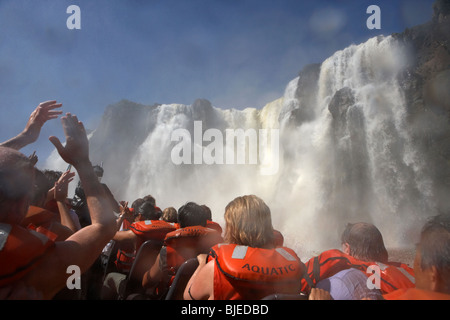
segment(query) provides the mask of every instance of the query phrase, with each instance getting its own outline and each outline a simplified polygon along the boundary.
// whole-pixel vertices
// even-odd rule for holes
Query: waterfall
[[[406,110],[404,94],[398,82],[398,74],[404,65],[404,55],[392,37],[376,37],[360,45],[353,45],[335,54],[321,64],[317,85],[317,93],[313,105],[314,117],[287,131],[283,147],[295,151],[290,153],[291,164],[284,180],[289,182],[284,190],[278,192],[277,198],[281,198],[290,212],[287,216],[295,216],[294,221],[284,216],[289,221],[285,225],[296,225],[295,230],[305,230],[304,239],[298,244],[312,247],[319,242],[325,246],[338,245],[339,234],[347,222],[366,221],[373,222],[381,229],[387,243],[392,246],[403,245],[413,240],[425,216],[434,210],[431,196],[430,179],[422,174],[425,163],[419,152],[415,149],[406,120]]]
[[[273,177],[260,175],[261,161],[253,162],[245,161],[249,156],[250,141],[245,139],[246,153],[243,163],[237,163],[237,154],[235,160],[227,163],[228,145],[224,149],[222,153],[214,155],[218,161],[210,164],[204,159],[206,148],[213,142],[226,145],[226,135],[229,130],[250,130],[257,135],[264,129],[275,129],[281,101],[274,101],[261,110],[251,108],[243,110],[224,110],[213,107],[202,101],[192,109],[188,106],[182,105],[162,105],[157,108],[157,120],[154,128],[139,147],[130,161],[131,172],[126,189],[125,198],[130,199],[150,193],[164,206],[172,205],[178,207],[188,201],[193,201],[210,206],[215,214],[215,219],[219,221],[223,220],[223,211],[227,203],[237,196],[251,193],[258,194],[262,197],[269,197],[272,190]],[[174,164],[172,157],[178,141],[173,141],[173,132],[184,129],[190,140],[192,154],[188,154],[188,161],[180,164]],[[214,130],[222,135],[222,141],[206,140],[205,136],[209,130]],[[198,153],[204,156],[196,162]],[[257,137],[257,144],[262,141]],[[205,112],[208,118],[203,118]],[[238,147],[236,143],[235,152]]]
[[[224,207],[238,195],[253,194],[260,196],[271,208],[274,227],[284,233],[286,244],[301,252],[339,246],[339,235],[347,222],[366,221],[375,223],[381,230],[389,247],[406,244],[416,236],[417,225],[421,226],[423,217],[432,213],[431,188],[432,181],[423,173],[424,161],[414,146],[407,123],[404,93],[396,78],[403,67],[403,55],[392,37],[380,36],[337,52],[318,66],[290,81],[283,96],[260,109],[250,108],[242,110],[216,108],[206,100],[198,100],[191,105],[171,104],[144,106],[125,101],[109,107],[100,125],[91,136],[91,155],[94,162],[104,161],[105,167],[105,181],[120,200],[131,201],[151,193],[161,208],[172,206],[177,208],[189,200],[212,207],[214,220],[223,223]],[[55,153],[48,160],[48,167],[63,169],[65,166]],[[244,133],[244,139],[236,139],[233,145],[228,144],[227,133]],[[276,159],[276,169],[270,174],[261,174],[264,165],[273,165]],[[236,162],[238,150],[244,144],[246,152],[241,164]],[[228,162],[230,154],[235,156],[234,161]],[[127,128],[119,132],[118,126]],[[278,138],[279,145],[272,144]],[[277,158],[264,157],[268,154]],[[134,121],[126,122],[132,116]]]

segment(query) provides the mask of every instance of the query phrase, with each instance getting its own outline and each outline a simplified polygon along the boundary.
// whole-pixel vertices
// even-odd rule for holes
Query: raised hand
[[[49,120],[57,118],[63,112],[60,110],[54,110],[61,107],[63,105],[60,103],[56,103],[55,99],[50,101],[42,102],[37,107],[31,114],[24,130],[22,133],[27,137],[29,144],[37,140],[39,136],[41,129],[45,123]]]
[[[74,172],[66,171],[61,176],[55,183],[54,188],[54,199],[58,201],[64,202],[67,197],[68,191],[68,187],[69,183],[74,179],[75,173]]]
[[[119,206],[120,216],[124,215],[126,219],[127,218],[132,218],[132,215],[128,207],[128,202],[126,201],[120,201]]]
[[[31,114],[25,128],[21,133],[14,137],[4,142],[0,143],[0,146],[8,147],[17,150],[19,150],[28,145],[36,141],[40,134],[41,129],[46,121],[57,118],[62,112],[61,110],[54,110],[62,106],[62,104],[58,104],[54,99],[50,101],[42,102],[38,106]]]
[[[67,112],[66,116],[61,117],[61,121],[66,138],[66,144],[64,147],[56,136],[50,136],[49,140],[53,143],[63,160],[77,168],[76,167],[82,164],[90,164],[89,155],[89,145],[85,129],[83,123],[79,121],[77,117]]]

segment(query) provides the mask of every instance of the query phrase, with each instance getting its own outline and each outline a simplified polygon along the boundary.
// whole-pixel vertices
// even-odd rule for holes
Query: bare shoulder
[[[184,294],[185,299],[202,300],[213,299],[214,297],[213,287],[214,281],[214,271],[215,263],[213,259],[195,271],[186,288],[185,295]]]

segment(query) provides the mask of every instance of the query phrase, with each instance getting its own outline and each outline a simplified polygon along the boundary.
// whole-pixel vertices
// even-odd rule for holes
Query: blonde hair
[[[226,206],[224,218],[226,223],[224,238],[226,242],[235,244],[261,248],[273,246],[273,228],[271,218],[271,213],[269,208],[262,199],[254,195],[247,195],[245,196],[237,197]]]

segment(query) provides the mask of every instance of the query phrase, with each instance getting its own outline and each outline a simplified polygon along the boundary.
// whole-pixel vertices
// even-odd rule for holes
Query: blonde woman
[[[299,292],[299,285],[304,269],[304,265],[293,250],[285,247],[274,247],[274,234],[270,210],[263,200],[253,195],[247,195],[235,199],[227,205],[224,216],[226,224],[224,238],[226,243],[217,245],[213,247],[209,256],[203,255],[198,256],[199,266],[187,284],[184,295],[184,299],[202,300],[240,300],[259,299],[274,293],[284,293],[293,294]]]

